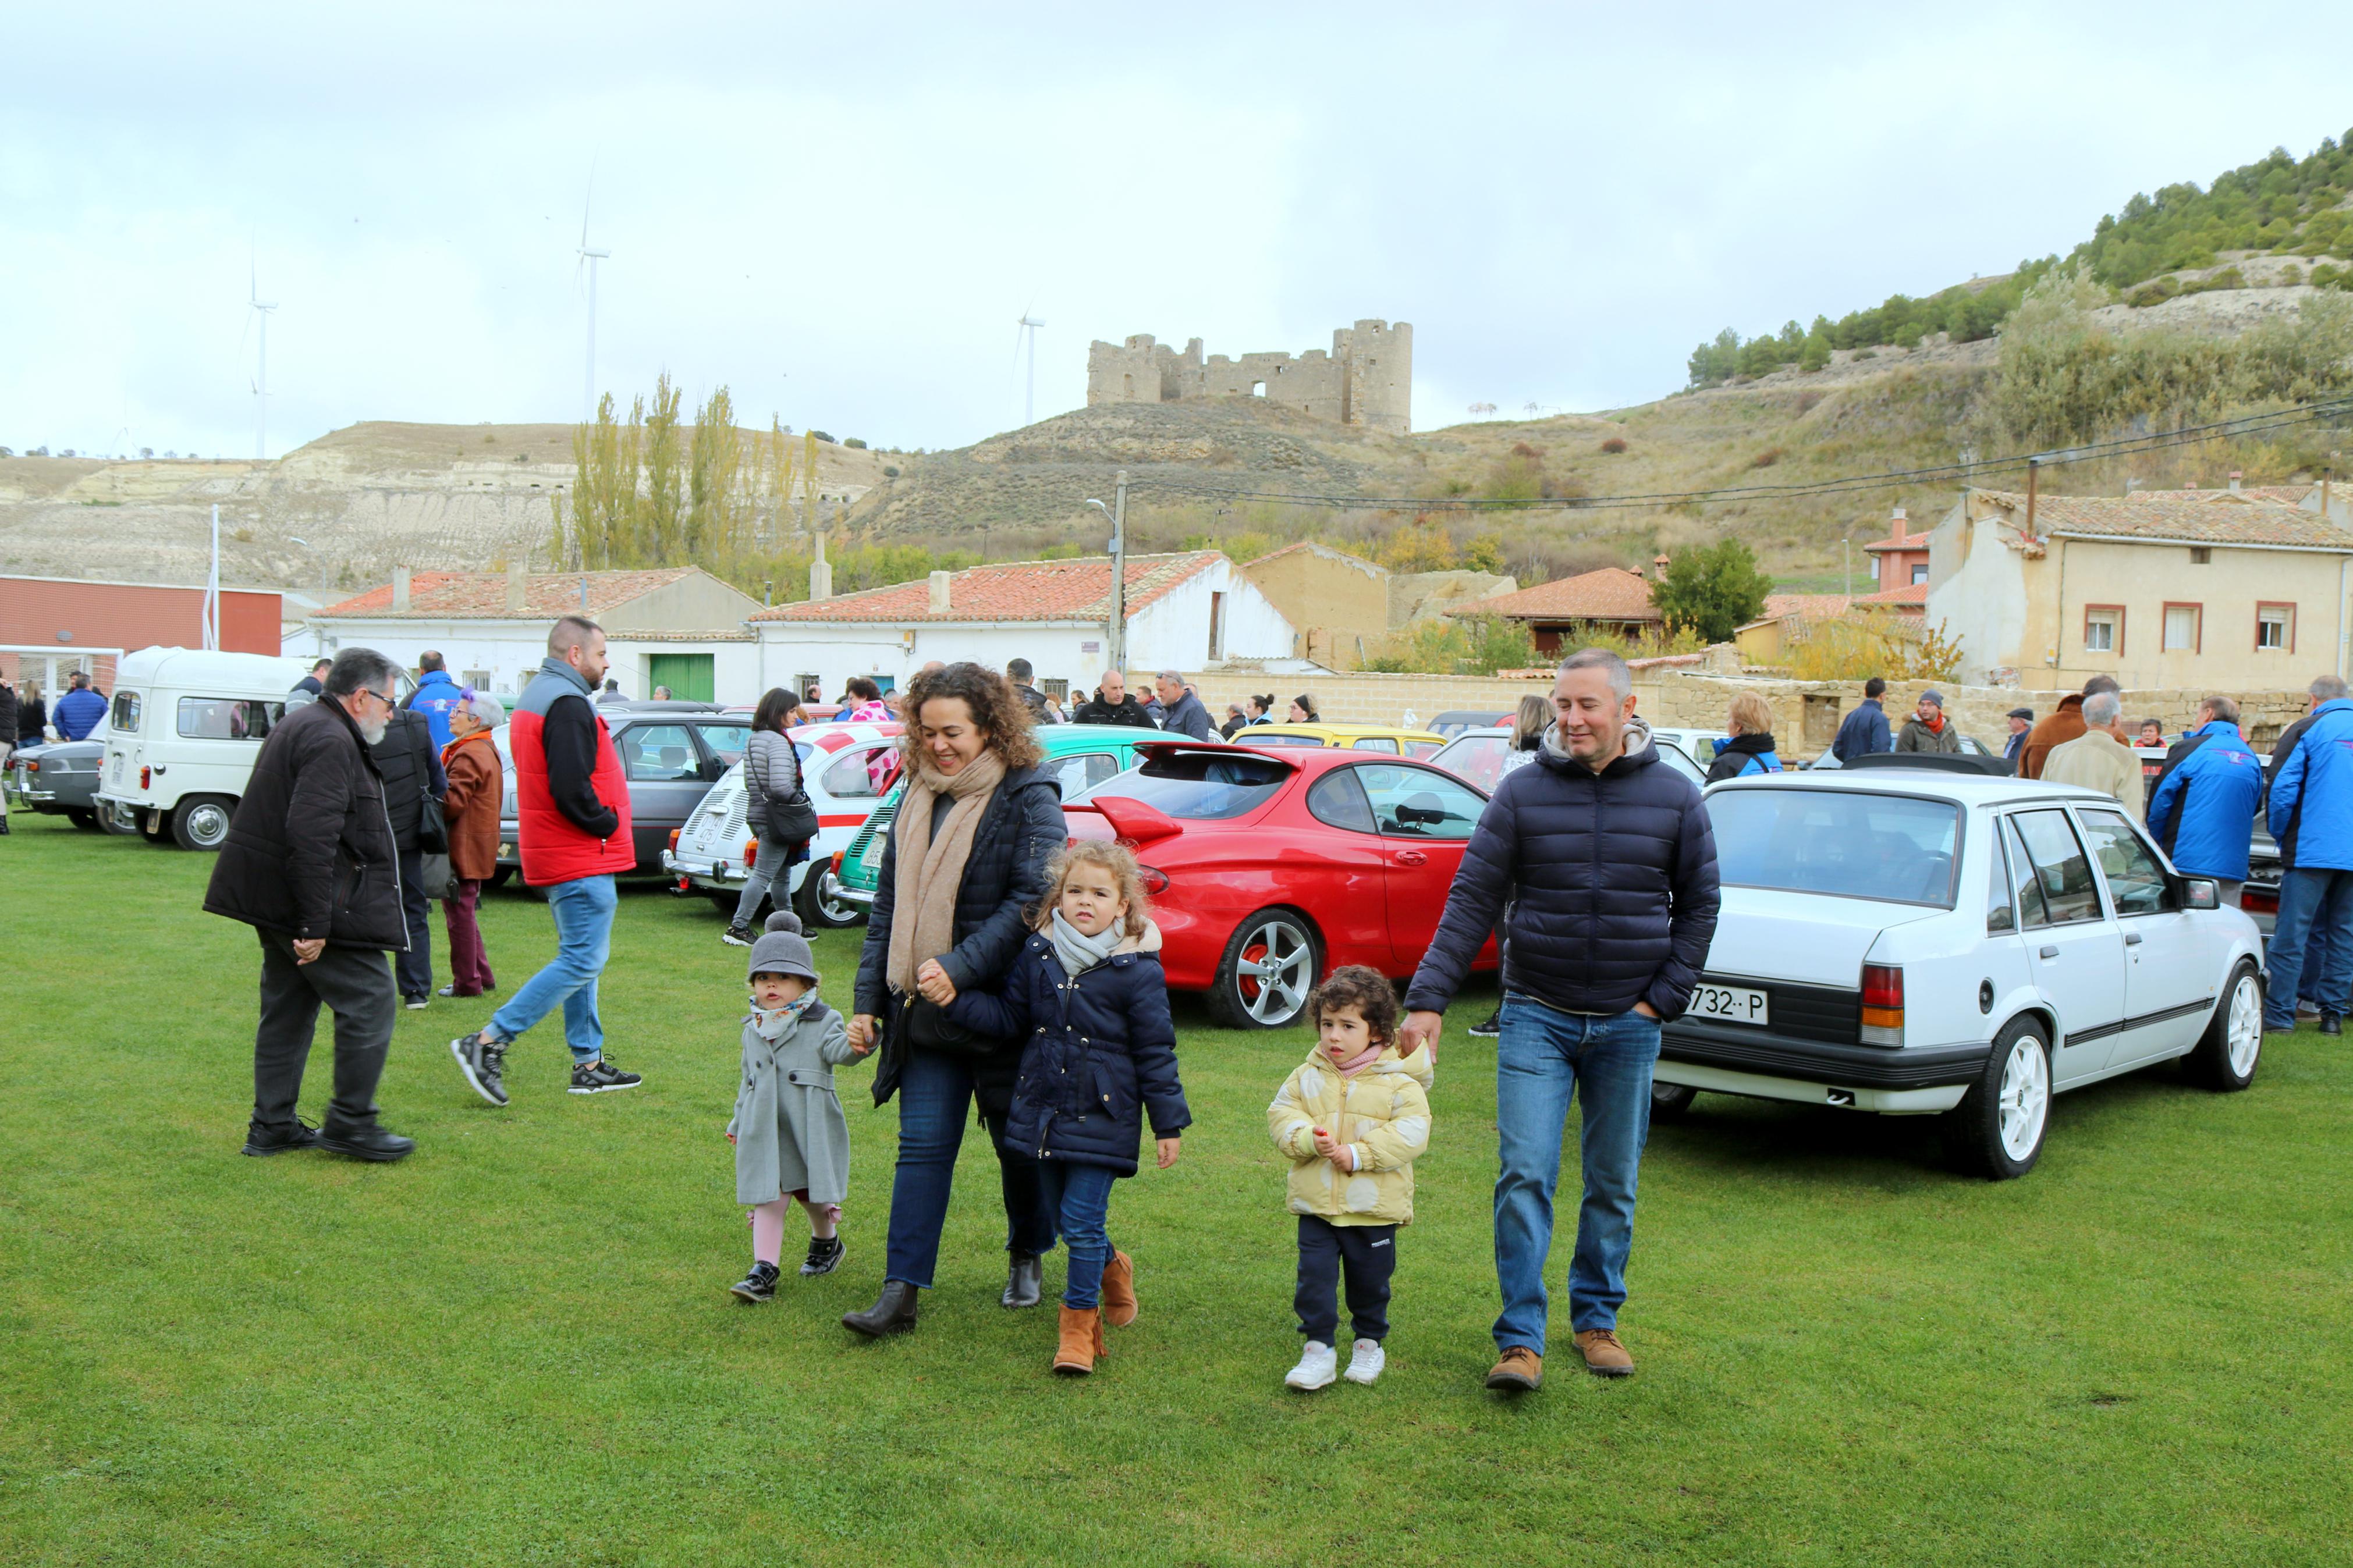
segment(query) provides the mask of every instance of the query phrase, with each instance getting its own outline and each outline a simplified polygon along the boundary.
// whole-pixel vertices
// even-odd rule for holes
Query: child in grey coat
[[[743,1031],[742,1085],[726,1136],[734,1146],[738,1201],[749,1205],[755,1262],[746,1278],[730,1289],[741,1300],[758,1303],[775,1299],[785,1223],[793,1199],[801,1202],[812,1226],[812,1238],[801,1275],[831,1273],[846,1253],[836,1231],[847,1184],[849,1152],[847,1123],[833,1085],[833,1069],[867,1053],[849,1045],[844,1019],[818,997],[819,976],[797,918],[779,910],[752,946],[747,973],[753,1005]]]

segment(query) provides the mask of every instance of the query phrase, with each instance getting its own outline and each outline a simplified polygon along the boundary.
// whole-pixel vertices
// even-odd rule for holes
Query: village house
[[[610,676],[631,699],[666,685],[678,700],[753,701],[761,690],[755,638],[744,622],[762,608],[760,602],[697,567],[575,573],[415,572],[396,566],[391,583],[315,612],[281,647],[284,654],[332,656],[342,647],[370,647],[413,668],[423,650],[440,651],[452,678],[466,685],[509,694],[519,692],[545,656],[548,630],[558,616],[579,612],[598,622],[607,632]]]
[[[1340,670],[1356,669],[1389,626],[1390,574],[1386,568],[1322,543],[1303,541],[1242,564],[1240,569],[1295,628],[1294,656]]]
[[[1474,602],[1449,613],[1460,616],[1496,616],[1520,621],[1528,627],[1538,653],[1548,656],[1574,651],[1572,644],[1595,631],[1628,636],[1652,634],[1662,626],[1663,617],[1651,603],[1651,582],[1638,571],[1611,566]],[[1663,574],[1667,559],[1662,554],[1653,564]]]
[[[2067,689],[2097,673],[2113,676],[2127,688],[2275,691],[2300,687],[2316,673],[2346,671],[2348,587],[2353,587],[2353,533],[2316,486],[2289,490],[2168,490],[2122,497],[2038,496],[1971,489],[1932,532],[1926,616],[1960,641],[1963,680]]]
[[[805,690],[813,684],[833,698],[851,675],[869,676],[888,690],[897,688],[926,662],[972,660],[1000,669],[1015,657],[1030,660],[1039,689],[1059,696],[1096,686],[1106,668],[1112,578],[1109,556],[993,564],[932,574],[929,579],[776,606],[750,616],[765,679]],[[1206,671],[1293,659],[1296,629],[1258,585],[1220,552],[1126,556],[1126,671],[1132,678],[1163,668]]]

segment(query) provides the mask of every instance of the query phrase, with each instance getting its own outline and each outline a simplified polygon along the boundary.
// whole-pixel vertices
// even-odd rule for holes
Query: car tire
[[[860,923],[866,918],[864,907],[838,897],[839,883],[828,862],[812,866],[791,900],[807,931],[840,929]]]
[[[2217,1092],[2235,1092],[2249,1088],[2259,1067],[2263,1036],[2263,983],[2251,961],[2242,960],[2234,970],[2207,1028],[2185,1061],[2192,1079]]]
[[[1653,1079],[1651,1118],[1653,1122],[1682,1121],[1689,1111],[1699,1091],[1691,1086],[1663,1083]]]
[[[111,836],[139,836],[142,831],[134,815],[126,826],[112,808],[102,805],[95,808],[100,832]]]
[[[2051,1052],[2043,1026],[2033,1017],[2022,1017],[2007,1025],[1997,1037],[1983,1073],[1957,1107],[1943,1117],[1947,1143],[1957,1163],[1968,1172],[1996,1181],[2015,1179],[2030,1172],[2039,1161],[2047,1132],[2052,1096]]]
[[[86,831],[103,831],[98,814],[94,808],[67,808],[65,814],[76,828]]]
[[[1213,1019],[1226,1027],[1243,1029],[1268,1029],[1286,1026],[1301,1018],[1320,971],[1319,943],[1314,928],[1303,915],[1287,909],[1272,908],[1256,911],[1239,924],[1218,963],[1207,1004]]]
[[[170,814],[169,829],[174,842],[182,849],[190,851],[216,852],[226,841],[235,807],[235,801],[227,796],[205,795],[184,797]]]

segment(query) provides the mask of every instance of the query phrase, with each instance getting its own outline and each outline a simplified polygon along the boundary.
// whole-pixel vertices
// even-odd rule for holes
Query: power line
[[[1917,468],[1791,483],[1732,486],[1684,492],[1651,492],[1595,497],[1551,497],[1517,500],[1463,497],[1424,498],[1367,497],[1243,489],[1154,475],[1133,479],[1133,487],[1186,494],[1347,510],[1436,511],[1572,510],[1664,507],[1681,503],[1827,496],[1951,479],[1973,479],[2022,472],[2034,466],[2048,468],[2278,430],[2353,415],[2353,396],[2144,436],[2125,437],[2048,451]]]

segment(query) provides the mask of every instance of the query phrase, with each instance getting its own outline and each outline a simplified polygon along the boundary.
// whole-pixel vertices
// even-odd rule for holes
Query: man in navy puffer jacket
[[[2262,764],[2240,736],[2238,705],[2230,698],[2213,695],[2202,700],[2198,728],[2172,748],[2149,801],[2146,822],[2179,870],[2186,875],[2215,879],[2221,886],[2222,901],[2237,907],[2248,872],[2253,820],[2263,801],[2264,781]]]
[[[1562,664],[1552,698],[1559,719],[1546,734],[1535,763],[1505,775],[1485,810],[1462,859],[1437,932],[1409,989],[1401,1050],[1436,1042],[1442,1014],[1510,897],[1505,997],[1497,1056],[1501,1171],[1494,1196],[1495,1254],[1504,1307],[1493,1331],[1502,1357],[1488,1377],[1489,1387],[1530,1390],[1539,1385],[1547,1316],[1545,1280],[1564,1122],[1573,1096],[1582,1101],[1583,1194],[1568,1288],[1576,1343],[1592,1373],[1628,1375],[1633,1362],[1615,1337],[1662,1022],[1681,1015],[1704,963],[1718,914],[1715,847],[1697,787],[1664,764],[1634,718],[1630,670],[1615,653],[1587,648]]]

